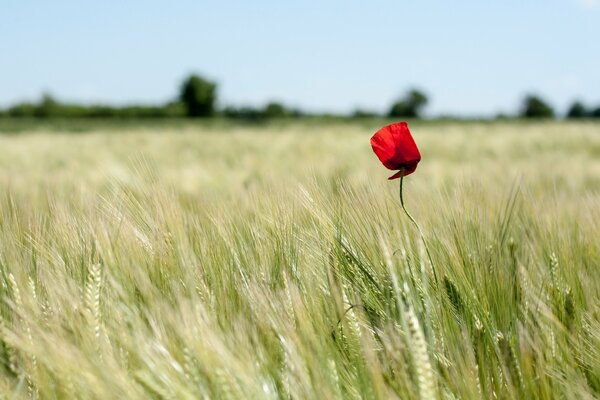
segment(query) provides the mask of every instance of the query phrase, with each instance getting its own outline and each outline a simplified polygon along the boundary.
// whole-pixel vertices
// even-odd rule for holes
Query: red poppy
[[[409,175],[415,171],[418,163],[421,159],[421,156],[408,127],[407,122],[399,122],[383,127],[374,134],[370,141],[374,152],[385,167],[391,170],[401,170],[389,178],[390,180],[399,178],[403,175]]]

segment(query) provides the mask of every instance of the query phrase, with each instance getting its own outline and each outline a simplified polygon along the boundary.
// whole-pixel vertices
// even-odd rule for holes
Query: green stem
[[[434,278],[436,285],[438,284],[437,274],[435,268],[429,249],[428,245],[422,230],[420,226],[408,211],[405,206],[403,196],[403,183],[404,173],[401,174],[400,181],[400,187],[399,192],[401,205],[403,210],[409,219],[416,227],[423,242],[433,272]]]

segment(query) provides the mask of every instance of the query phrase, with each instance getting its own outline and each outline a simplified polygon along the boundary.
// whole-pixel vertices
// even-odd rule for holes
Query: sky
[[[218,83],[219,105],[262,105],[269,101],[277,101],[309,111],[348,112],[358,108],[383,112],[408,89],[418,87],[429,95],[428,115],[453,114],[481,116],[515,112],[525,93],[538,93],[562,112],[576,99],[600,108],[600,0],[479,0],[437,1],[331,0],[309,1],[288,0],[140,1],[2,0],[0,11],[0,107],[38,99],[44,91],[63,101],[124,104],[160,104],[176,98],[181,81],[190,73],[198,73]]]

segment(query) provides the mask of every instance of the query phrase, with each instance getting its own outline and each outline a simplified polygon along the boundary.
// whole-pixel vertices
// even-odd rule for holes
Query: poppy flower
[[[384,127],[377,131],[370,140],[373,150],[383,165],[390,170],[398,170],[400,171],[388,178],[390,180],[399,178],[403,175],[405,176],[414,172],[421,158],[421,156],[408,127],[407,122],[399,122]]]

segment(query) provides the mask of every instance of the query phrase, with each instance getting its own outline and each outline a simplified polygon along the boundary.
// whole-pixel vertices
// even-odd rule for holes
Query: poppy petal
[[[416,164],[405,166],[404,168],[387,179],[390,180],[397,179],[401,177],[402,177],[402,175],[406,176],[411,174],[416,170],[417,164],[415,163]]]
[[[417,165],[421,158],[421,156],[408,127],[407,122],[398,122],[400,123],[391,124],[384,127],[377,131],[371,139],[371,144],[374,152],[385,167],[392,170],[397,170],[404,169],[404,175],[408,175],[415,171]],[[395,179],[401,176],[401,174],[395,174],[389,179]]]
[[[372,148],[374,152],[377,156],[382,164],[389,169],[397,169],[389,162],[394,158],[396,146],[394,137],[391,130],[384,128],[375,133],[375,134],[370,140]]]
[[[416,164],[420,161],[421,157],[418,149],[408,127],[407,123],[402,122],[391,126],[394,138],[395,147],[396,145],[394,156],[391,161],[395,165],[395,169],[399,169],[403,167],[407,170],[409,165],[415,164],[413,168],[416,168]]]

